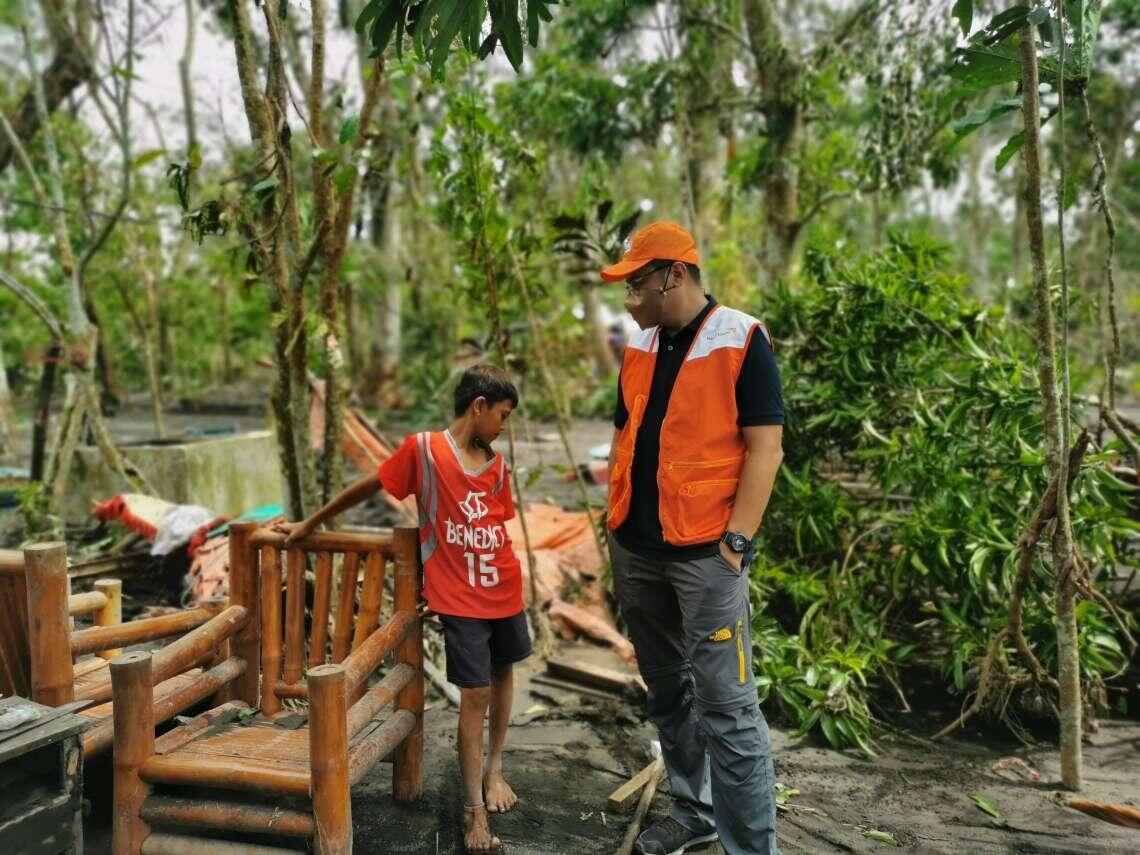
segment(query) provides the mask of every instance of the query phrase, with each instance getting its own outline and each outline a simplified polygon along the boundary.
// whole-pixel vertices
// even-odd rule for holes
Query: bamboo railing
[[[219,841],[167,833],[169,826],[309,838],[320,853],[351,853],[352,837],[350,788],[378,761],[391,760],[396,798],[417,799],[422,789],[423,697],[422,622],[417,613],[421,587],[418,533],[408,527],[377,535],[318,533],[286,547],[284,534],[237,522],[230,532],[230,606],[155,654],[127,654],[112,662],[116,790],[113,850],[116,855],[174,851],[205,853],[238,851]],[[175,693],[178,701],[216,692],[229,700],[154,739],[154,727],[175,703],[140,704],[141,688],[159,684],[172,668],[198,663],[224,642],[231,654]],[[244,791],[291,797],[311,805],[311,812],[227,800],[224,794]],[[273,724],[284,715],[282,700],[307,699],[308,721],[301,734],[287,736]],[[223,791],[200,799],[166,794],[167,786]],[[133,718],[119,731],[120,701],[134,704]],[[253,727],[237,728],[232,720],[258,712]],[[296,762],[298,746],[308,743],[307,767]],[[388,660],[389,671],[371,687],[370,678]],[[388,565],[393,567],[391,598],[384,596]],[[281,852],[270,847],[249,846],[244,852]],[[210,744],[196,750],[198,739],[208,739]],[[386,719],[377,718],[388,706],[393,709]],[[150,823],[163,828],[152,834]]]

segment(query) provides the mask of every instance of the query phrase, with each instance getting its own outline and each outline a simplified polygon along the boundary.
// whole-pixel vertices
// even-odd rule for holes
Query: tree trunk
[[[287,511],[293,519],[305,518],[308,498],[314,495],[311,478],[306,477],[310,454],[305,437],[296,431],[294,396],[307,402],[307,379],[303,376],[304,330],[297,322],[304,323],[303,305],[297,311],[289,266],[286,259],[290,227],[282,222],[287,216],[286,205],[282,197],[296,189],[289,183],[283,162],[287,159],[288,131],[283,119],[285,104],[278,104],[282,87],[273,85],[281,70],[272,68],[266,94],[260,88],[253,34],[247,0],[229,0],[230,19],[233,25],[236,63],[244,107],[258,162],[269,164],[279,181],[271,201],[262,205],[247,228],[253,249],[259,258],[273,324],[274,374],[270,397],[282,473],[286,488]],[[295,389],[293,361],[301,353],[302,380],[300,389]],[[266,2],[266,19],[275,19],[279,11],[276,2]],[[270,27],[271,38],[277,27]]]
[[[178,63],[178,67],[187,139],[187,154],[197,145],[196,115],[191,78],[191,67],[193,59],[196,31],[196,23],[195,0],[185,0],[186,28],[186,36],[183,52]],[[196,180],[192,171],[191,181]]]
[[[1033,280],[1039,380],[1044,404],[1049,476],[1063,486],[1067,483],[1061,458],[1068,453],[1064,448],[1061,403],[1056,374],[1055,320],[1047,275],[1041,195],[1039,84],[1034,29],[1028,25],[1021,30],[1020,40],[1025,138],[1022,152],[1026,175],[1025,206]],[[1058,494],[1057,523],[1053,540],[1053,559],[1061,715],[1060,725],[1062,781],[1067,788],[1075,790],[1081,787],[1082,717],[1079,662],[1075,613],[1075,574],[1080,572],[1073,546],[1069,508],[1062,489]]]
[[[10,388],[8,382],[6,366],[3,350],[3,343],[0,339],[0,461],[12,455],[15,450],[11,416],[12,409]]]
[[[128,242],[135,264],[136,271],[143,293],[144,312],[138,317],[143,342],[145,366],[151,395],[152,411],[156,435],[160,438],[165,437],[163,395],[161,377],[158,367],[157,348],[159,307],[153,272],[142,252],[140,245],[128,237]]]
[[[48,30],[54,44],[55,57],[39,78],[33,80],[11,114],[11,121],[20,142],[25,144],[34,138],[44,124],[44,116],[50,116],[69,95],[91,78],[93,68],[88,59],[90,55],[84,46],[81,34],[71,27],[66,15],[67,3],[63,0],[42,0],[41,4]],[[15,154],[15,148],[6,137],[0,136],[0,173],[7,166]],[[42,110],[37,106],[38,91],[43,93]]]
[[[616,372],[617,364],[609,343],[609,332],[602,319],[601,310],[601,303],[596,283],[592,280],[582,282],[581,287],[585,321],[591,343],[595,368],[595,374],[599,377],[606,377]]]
[[[798,216],[799,192],[797,159],[802,142],[804,127],[801,78],[802,65],[792,56],[781,35],[776,10],[770,0],[743,0],[744,22],[757,72],[757,83],[763,102],[770,164],[764,186],[765,232],[763,243],[763,265],[770,283],[787,276],[790,271],[800,228]]]
[[[113,370],[113,362],[106,335],[100,335],[96,343],[95,373],[100,390],[100,407],[103,412],[112,410],[119,405],[119,397],[115,390]],[[102,330],[99,314],[91,292],[90,286],[85,286],[83,296],[84,310],[90,323],[98,329]]]
[[[53,342],[46,351],[37,395],[32,437],[32,448],[30,468],[30,477],[32,481],[43,481],[45,473],[45,458],[50,415],[51,400],[54,393],[56,373],[56,367],[63,353],[63,348],[59,342]]]
[[[1024,274],[1025,262],[1026,217],[1025,212],[1025,173],[1021,158],[1017,158],[1014,163],[1015,201],[1014,219],[1011,234],[1011,277],[1015,282],[1020,283]]]

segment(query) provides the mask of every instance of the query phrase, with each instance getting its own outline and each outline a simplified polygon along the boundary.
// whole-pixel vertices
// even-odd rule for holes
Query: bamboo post
[[[114,804],[112,823],[112,855],[137,855],[150,830],[139,814],[150,788],[140,777],[141,766],[152,756],[154,748],[154,729],[152,697],[151,654],[144,652],[129,652],[110,662],[113,698],[114,745],[113,752],[113,782]]]
[[[322,551],[317,554],[315,566],[315,581],[312,626],[309,649],[308,664],[311,668],[325,662],[332,581],[332,552]]]
[[[397,710],[406,710],[415,716],[415,724],[393,755],[393,795],[399,801],[413,801],[422,794],[423,720],[424,693],[422,619],[417,616],[422,580],[419,549],[419,535],[414,527],[397,527],[393,533],[395,559],[394,608],[396,612],[410,610],[415,619],[415,625],[397,649],[396,660],[410,665],[416,672],[412,680],[397,694],[395,706]]]
[[[262,610],[262,660],[263,672],[261,706],[262,713],[267,716],[272,715],[280,709],[280,702],[275,690],[275,685],[281,675],[282,620],[281,605],[281,579],[280,556],[276,547],[262,547],[261,552],[261,571],[260,575]]]
[[[334,622],[332,661],[337,663],[343,660],[350,650],[354,620],[354,609],[359,571],[360,556],[359,552],[346,552],[343,559],[339,594]]]
[[[351,804],[348,771],[347,694],[345,669],[339,665],[322,665],[307,671],[310,702],[310,763],[314,819],[316,827],[315,848],[316,855],[349,855],[352,850]]]
[[[96,580],[93,585],[93,589],[103,594],[106,598],[106,604],[96,613],[94,621],[96,626],[110,626],[120,624],[122,620],[122,580],[109,578]],[[116,648],[96,652],[97,657],[108,660],[113,659],[121,653],[121,649]]]
[[[73,670],[70,643],[69,591],[70,586],[67,568],[67,552],[65,543],[55,542],[28,546],[24,551],[26,583],[29,652],[32,700],[50,706],[59,706],[74,700]]]
[[[360,597],[360,605],[352,645],[353,650],[358,649],[377,627],[381,609],[386,562],[384,554],[378,550],[373,550],[366,556],[364,579]]]
[[[250,546],[249,539],[258,526],[253,522],[236,522],[231,524],[229,537],[230,595],[231,603],[245,607],[249,614],[248,622],[236,635],[233,647],[236,655],[245,661],[247,666],[244,672],[233,685],[234,697],[243,701],[252,708],[258,708],[260,699],[259,681],[261,668],[261,616],[257,559],[258,552]]]
[[[284,619],[284,660],[283,681],[288,684],[297,683],[302,677],[305,658],[304,644],[305,598],[305,554],[300,548],[292,547],[287,552],[286,603]]]

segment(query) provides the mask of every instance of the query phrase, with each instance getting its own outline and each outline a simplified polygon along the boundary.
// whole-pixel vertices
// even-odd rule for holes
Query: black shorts
[[[447,677],[448,681],[462,688],[477,688],[490,686],[492,666],[519,662],[531,655],[531,644],[524,611],[511,617],[496,619],[483,619],[441,615],[437,616],[444,627]]]

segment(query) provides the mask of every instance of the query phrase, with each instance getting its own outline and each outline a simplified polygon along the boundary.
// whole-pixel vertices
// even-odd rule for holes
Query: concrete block
[[[162,499],[175,503],[200,505],[221,514],[232,515],[256,506],[282,502],[285,494],[275,439],[271,431],[257,431],[224,437],[181,440],[176,442],[129,445],[121,449],[140,470]],[[132,489],[107,465],[97,447],[82,447],[77,450],[61,509],[66,523],[90,523],[92,504]]]

